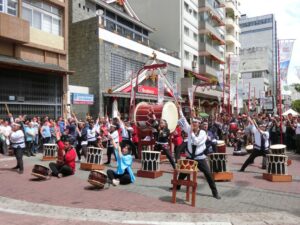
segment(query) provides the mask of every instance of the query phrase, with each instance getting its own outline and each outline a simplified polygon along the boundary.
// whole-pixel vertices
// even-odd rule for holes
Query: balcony
[[[233,11],[235,16],[240,16],[240,12],[238,11],[238,7],[234,1],[232,0],[226,0],[225,4],[225,8],[228,9],[232,10]]]
[[[225,21],[226,27],[231,28],[229,29],[234,29],[236,31],[240,33],[240,28],[238,24],[236,24],[235,20],[230,17],[226,17]]]
[[[220,61],[224,61],[224,57],[222,53],[218,48],[207,43],[200,43],[199,48],[199,55],[202,56],[212,55],[219,59]]]
[[[0,13],[0,38],[2,38],[11,41],[15,43],[28,43],[29,41],[29,23],[26,21],[17,17],[2,13]]]
[[[199,28],[200,30],[199,29],[199,34],[205,34],[210,33],[214,36],[211,38],[215,39],[220,42],[221,45],[225,44],[224,39],[225,41],[225,39],[224,35],[220,34],[218,30],[214,27],[207,21],[201,21]]]
[[[101,16],[100,18],[99,16],[99,26],[104,29],[124,37],[141,44],[168,55],[174,57],[179,58],[179,53],[175,51],[170,50],[150,40],[149,40],[148,36],[138,31],[124,25],[120,23],[119,22],[105,16]]]
[[[216,21],[220,26],[224,26],[224,22],[225,16],[224,12],[222,12],[218,6],[215,1],[211,0],[204,0],[199,3],[199,12],[204,12],[208,11],[211,15],[212,19],[216,20]]]
[[[215,68],[206,64],[204,65],[200,65],[199,69],[199,73],[202,74],[208,75],[216,77],[217,71],[219,71],[219,68]]]
[[[226,38],[225,39],[226,43],[235,45],[236,47],[240,47],[240,42],[231,34],[226,34]]]

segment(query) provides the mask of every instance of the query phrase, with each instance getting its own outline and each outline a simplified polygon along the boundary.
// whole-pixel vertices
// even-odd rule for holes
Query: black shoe
[[[32,152],[29,154],[32,156],[37,156]]]
[[[182,187],[178,186],[177,185],[176,190],[180,190],[181,188]],[[173,187],[171,187],[168,189],[172,191],[173,189]]]
[[[21,170],[17,172],[20,174],[23,174],[24,172],[25,171]]]
[[[111,163],[109,162],[105,162],[104,165],[109,165]]]
[[[20,167],[16,166],[10,169],[14,170],[19,169],[19,168]]]
[[[214,194],[213,197],[219,200],[220,198],[221,200],[221,196],[218,194]]]
[[[246,171],[241,169],[239,170],[237,171],[239,172],[244,172]]]

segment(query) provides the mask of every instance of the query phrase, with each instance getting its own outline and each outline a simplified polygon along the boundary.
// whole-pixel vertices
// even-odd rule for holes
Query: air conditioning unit
[[[196,68],[197,66],[197,61],[192,61],[192,68]]]

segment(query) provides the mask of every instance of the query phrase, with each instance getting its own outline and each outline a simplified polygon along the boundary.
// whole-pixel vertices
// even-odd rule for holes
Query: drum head
[[[246,150],[252,150],[253,149],[253,145],[247,145],[246,148]]]
[[[162,119],[166,120],[168,124],[168,127],[171,133],[175,131],[178,121],[179,117],[178,112],[176,105],[172,102],[168,102],[164,104],[162,114]]]
[[[90,172],[94,172],[99,173],[106,177],[107,177],[107,174],[105,172],[98,170],[93,170]]]
[[[225,141],[221,140],[217,140],[217,145],[225,145]]]
[[[275,144],[277,145],[272,145],[271,144],[270,149],[285,149],[286,147],[286,145],[281,144]]]
[[[149,104],[145,102],[141,102],[137,104],[134,111],[133,119],[135,124],[137,124],[136,117],[137,112],[140,106],[144,105],[148,105]]]

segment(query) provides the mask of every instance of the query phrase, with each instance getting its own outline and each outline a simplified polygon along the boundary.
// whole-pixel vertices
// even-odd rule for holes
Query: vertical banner
[[[132,72],[130,79],[131,83],[131,87],[130,98],[130,110],[133,104],[135,87],[134,86],[134,73]]]
[[[193,87],[189,87],[191,88],[188,88],[188,95],[189,99],[190,109],[194,108],[193,107],[193,98],[194,100],[193,91]]]
[[[173,91],[174,97],[176,100],[177,102],[179,99],[179,95],[177,83],[176,83],[174,84],[173,85]]]
[[[217,71],[216,76],[217,74],[218,81],[221,88],[223,90],[224,85],[223,76],[223,71]]]
[[[287,82],[287,78],[290,61],[291,59],[294,42],[294,40],[279,40],[279,64],[280,73],[281,83],[281,87],[282,95],[287,95],[291,94],[291,93],[288,88]]]
[[[237,92],[238,100],[238,108],[243,108],[243,103],[244,93],[244,89],[243,80],[239,80],[238,83],[238,94]]]
[[[164,86],[165,84],[164,80],[164,76],[162,76],[159,74],[157,75],[158,79],[158,102],[159,104],[163,103],[164,99]]]
[[[238,55],[230,55],[230,78],[232,81],[236,81],[238,79],[239,69],[240,59]]]
[[[260,92],[260,107],[263,108],[265,103],[265,91],[263,90],[261,91]]]

